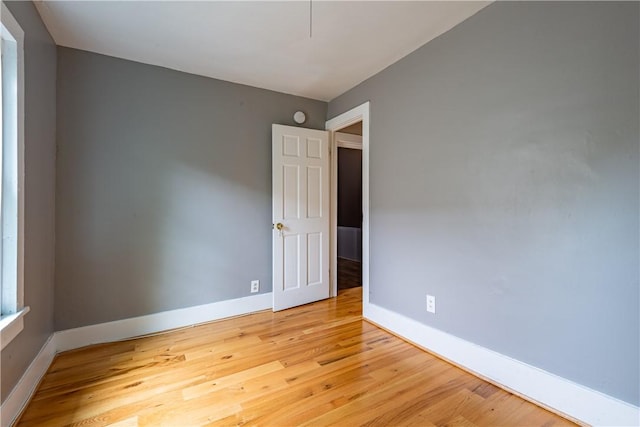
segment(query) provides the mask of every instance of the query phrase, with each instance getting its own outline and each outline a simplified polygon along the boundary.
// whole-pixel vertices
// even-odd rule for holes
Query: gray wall
[[[453,29],[330,103],[329,118],[370,99],[371,103],[371,302],[452,334],[634,404],[639,405],[639,133],[639,3],[562,3],[496,2]],[[437,296],[437,316],[425,312],[425,293]]]
[[[31,309],[24,319],[25,328],[1,353],[2,372],[0,399],[5,400],[7,396],[53,331],[54,254],[55,174],[55,145],[56,49],[55,45],[31,2],[6,2],[7,6],[25,32],[25,220],[25,273],[24,280],[25,302]]]
[[[293,124],[292,115],[298,108],[308,113],[306,127],[324,128],[327,103],[249,87],[72,49],[58,47],[58,151],[55,327],[59,330],[251,295],[250,280],[260,279],[262,293],[271,291],[271,123]]]

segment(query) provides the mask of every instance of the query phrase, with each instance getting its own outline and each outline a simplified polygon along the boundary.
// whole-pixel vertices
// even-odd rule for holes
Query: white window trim
[[[4,316],[0,320],[0,351],[7,345],[23,330],[24,324],[23,320],[24,316],[30,311],[30,307],[26,306],[16,313]]]
[[[15,338],[24,327],[24,315],[28,313],[30,309],[24,306],[24,32],[3,1],[2,3],[0,16],[2,24],[16,41],[17,49],[17,148],[18,171],[17,176],[17,209],[18,213],[17,224],[18,231],[17,248],[17,308],[16,312],[0,318],[0,351]]]

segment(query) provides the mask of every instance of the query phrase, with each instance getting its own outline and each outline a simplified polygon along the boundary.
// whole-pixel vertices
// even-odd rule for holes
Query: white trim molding
[[[466,341],[376,305],[369,302],[362,312],[366,319],[415,344],[479,376],[544,407],[586,424],[608,426],[625,426],[640,425],[640,408],[527,364]],[[268,293],[224,301],[62,331],[52,334],[0,408],[0,421],[3,426],[12,425],[23,411],[57,353],[93,344],[123,340],[168,330],[255,312],[271,309],[272,295]]]
[[[55,333],[56,337],[57,351],[60,352],[95,344],[119,341],[179,328],[241,315],[247,314],[272,308],[272,293],[266,293],[257,295],[168,311],[136,317],[60,331]]]
[[[3,426],[10,426],[17,421],[17,419],[28,404],[38,385],[50,366],[56,354],[55,334],[52,334],[31,363],[19,381],[2,404],[0,408],[0,424]]]
[[[325,129],[331,132],[331,175],[330,202],[331,206],[330,221],[330,265],[332,288],[332,297],[337,296],[337,154],[337,144],[335,136],[336,131],[358,122],[362,121],[362,210],[363,214],[362,225],[362,294],[363,308],[369,304],[369,208],[370,201],[369,188],[370,113],[370,102],[368,101],[326,122]]]
[[[1,37],[4,41],[4,54],[15,59],[15,66],[1,71],[5,77],[14,76],[17,85],[16,92],[9,91],[2,95],[9,104],[16,104],[15,115],[5,116],[12,110],[2,111],[2,120],[7,119],[4,130],[4,136],[15,143],[4,141],[4,146],[0,148],[0,174],[5,185],[17,191],[14,202],[12,195],[2,201],[4,205],[2,225],[2,242],[0,249],[0,260],[3,264],[1,281],[12,286],[2,287],[2,309],[8,321],[2,323],[2,349],[23,329],[23,315],[29,312],[29,308],[24,306],[24,32],[3,1],[0,6]],[[14,46],[9,50],[9,44]],[[8,153],[9,157],[3,158]]]
[[[370,303],[363,309],[363,316],[373,323],[478,376],[519,395],[539,405],[578,421],[595,426],[640,426],[640,408],[543,370],[451,335],[394,312]]]
[[[0,350],[4,349],[23,329],[24,325],[24,316],[30,311],[30,307],[22,307],[22,309],[16,313],[4,316],[0,320]]]
[[[272,308],[272,293],[266,293],[164,312],[60,331],[51,335],[0,408],[0,422],[2,426],[10,426],[15,422],[30,400],[38,385],[48,369],[57,353],[94,344],[125,340],[169,330],[256,312]]]
[[[362,136],[358,135],[346,134],[348,133],[335,132],[335,140],[337,148],[347,148],[351,149],[362,150],[363,146],[362,141]]]

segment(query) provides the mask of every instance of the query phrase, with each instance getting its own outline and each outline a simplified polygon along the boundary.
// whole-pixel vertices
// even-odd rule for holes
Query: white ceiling
[[[215,78],[326,101],[333,99],[456,25],[486,6],[489,2],[380,1],[376,2],[314,0],[312,4],[313,15],[312,38],[309,37],[310,1],[82,1],[36,0],[36,6],[57,45],[75,48]]]

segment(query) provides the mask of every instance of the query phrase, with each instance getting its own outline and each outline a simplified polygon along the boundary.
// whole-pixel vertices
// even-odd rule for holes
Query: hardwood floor
[[[355,261],[344,258],[337,258],[337,284],[338,290],[348,289],[362,286],[362,268],[360,262]]]
[[[360,287],[344,291],[336,298],[276,313],[263,312],[122,342],[93,346],[64,353],[55,359],[19,422],[19,426],[162,426],[214,426],[247,425],[282,426],[366,425],[463,426],[484,425],[543,426],[570,425],[568,421],[471,375],[362,320]]]

